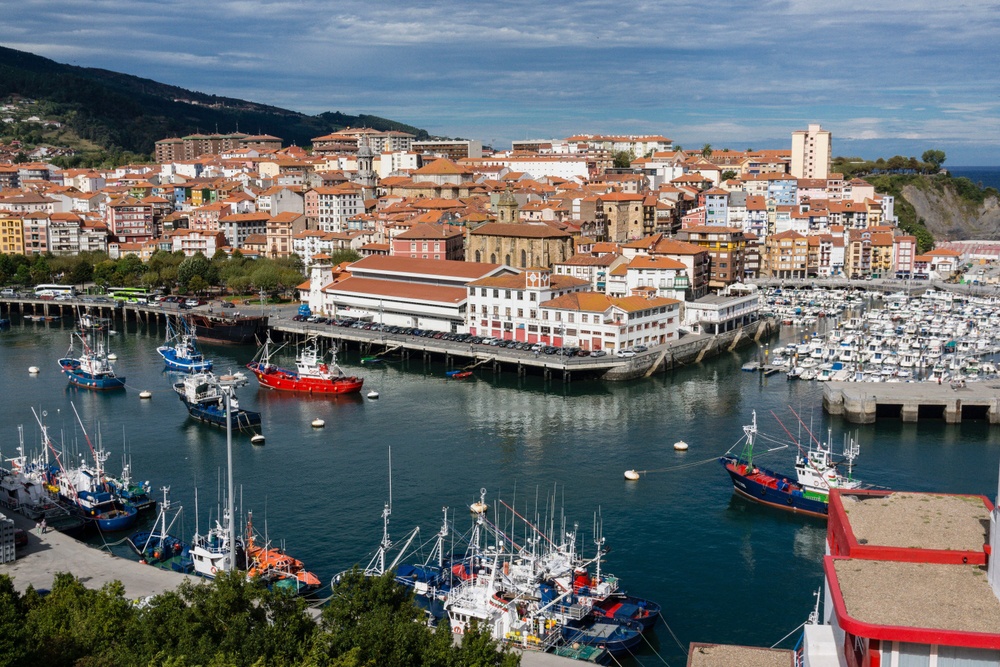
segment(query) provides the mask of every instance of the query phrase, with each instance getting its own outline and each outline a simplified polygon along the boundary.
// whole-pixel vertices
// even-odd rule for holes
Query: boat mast
[[[220,378],[219,382],[225,397],[226,411],[227,455],[228,488],[227,507],[228,514],[226,528],[228,543],[228,550],[226,556],[226,570],[231,571],[235,569],[235,536],[234,513],[233,469],[232,458],[232,383]]]

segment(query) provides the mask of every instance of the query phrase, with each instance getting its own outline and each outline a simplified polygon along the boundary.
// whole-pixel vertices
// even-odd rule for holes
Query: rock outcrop
[[[938,241],[974,239],[1000,239],[1000,201],[995,197],[986,197],[981,204],[963,199],[959,196],[955,189],[947,185],[920,187],[911,184],[903,186],[902,195],[913,207],[918,218],[923,220],[926,227]]]

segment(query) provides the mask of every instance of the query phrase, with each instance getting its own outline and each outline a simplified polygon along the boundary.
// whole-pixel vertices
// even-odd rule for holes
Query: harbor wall
[[[895,419],[911,423],[927,419],[938,419],[950,424],[960,423],[965,419],[975,419],[984,420],[991,424],[1000,424],[1000,384],[993,382],[979,382],[957,385],[926,382],[847,383],[843,382],[828,382],[824,388],[823,399],[823,408],[829,414],[842,417],[850,423],[865,424],[875,423],[879,419]]]

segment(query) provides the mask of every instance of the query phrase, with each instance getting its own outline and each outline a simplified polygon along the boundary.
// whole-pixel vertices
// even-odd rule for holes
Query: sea
[[[963,177],[967,178],[983,187],[990,187],[1000,190],[1000,167],[995,166],[987,167],[980,167],[971,166],[967,167],[946,167],[953,177]]]
[[[754,413],[763,434],[757,459],[772,468],[791,472],[796,440],[829,439],[837,452],[848,434],[861,442],[855,475],[870,484],[897,489],[995,495],[1000,457],[1000,429],[977,420],[951,426],[935,420],[906,424],[892,420],[859,427],[825,415],[821,408],[822,385],[740,371],[744,362],[765,357],[776,346],[803,340],[814,332],[786,328],[775,339],[665,374],[628,382],[546,380],[480,369],[464,382],[445,379],[443,365],[415,359],[362,367],[357,350],[339,356],[346,372],[365,376],[365,391],[359,396],[328,398],[284,395],[259,389],[254,379],[237,393],[241,406],[262,412],[265,446],[252,446],[246,433],[232,438],[237,514],[253,513],[254,525],[328,582],[340,571],[369,562],[382,536],[382,510],[391,501],[389,536],[397,545],[417,526],[416,551],[427,555],[446,507],[459,532],[471,527],[469,507],[484,492],[495,521],[506,524],[510,516],[499,499],[554,533],[576,529],[578,550],[593,555],[598,531],[608,550],[602,569],[619,577],[625,590],[663,605],[663,621],[628,665],[683,664],[689,641],[792,647],[822,585],[825,522],[762,507],[733,496],[731,482],[716,459],[738,444]],[[226,431],[192,421],[170,386],[178,376],[165,370],[154,348],[164,342],[164,328],[130,323],[110,338],[118,371],[126,376],[127,391],[101,394],[69,387],[56,364],[70,341],[71,323],[27,323],[15,315],[11,328],[0,332],[0,406],[0,456],[14,457],[21,425],[27,451],[40,451],[40,423],[44,423],[67,462],[91,455],[74,406],[90,438],[112,453],[107,466],[116,474],[127,458],[137,477],[158,490],[168,485],[171,500],[185,508],[175,531],[189,537],[219,517],[227,458]],[[243,368],[253,349],[203,346],[219,373]],[[119,534],[91,539],[93,545],[131,557]],[[514,540],[524,544],[531,536],[523,525],[511,531]],[[635,483],[623,479],[628,468],[646,472]],[[678,439],[690,444],[686,453],[673,450]],[[370,388],[381,393],[378,401],[364,398]],[[310,426],[315,418],[326,420],[324,429]],[[138,398],[141,390],[153,392],[149,401]]]

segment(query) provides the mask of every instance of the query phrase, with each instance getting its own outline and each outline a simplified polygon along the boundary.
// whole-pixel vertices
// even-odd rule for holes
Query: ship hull
[[[253,372],[261,386],[272,390],[292,392],[319,394],[348,394],[361,392],[364,379],[355,377],[331,378],[312,378],[302,377],[280,368],[265,371],[257,364],[250,364],[247,368]]]
[[[105,374],[93,374],[84,372],[79,369],[79,362],[74,359],[61,359],[59,363],[63,372],[71,384],[78,387],[94,390],[116,390],[125,388],[125,378],[120,376]]]
[[[788,511],[826,519],[828,512],[828,503],[807,497],[796,490],[797,485],[786,483],[787,476],[764,469],[757,468],[757,473],[746,474],[740,471],[741,464],[734,458],[721,458],[720,462],[732,479],[734,490],[738,495],[757,503]]]
[[[190,316],[191,322],[194,328],[196,337],[202,342],[239,345],[256,344],[265,338],[268,322],[268,316],[216,316],[199,313]]]

